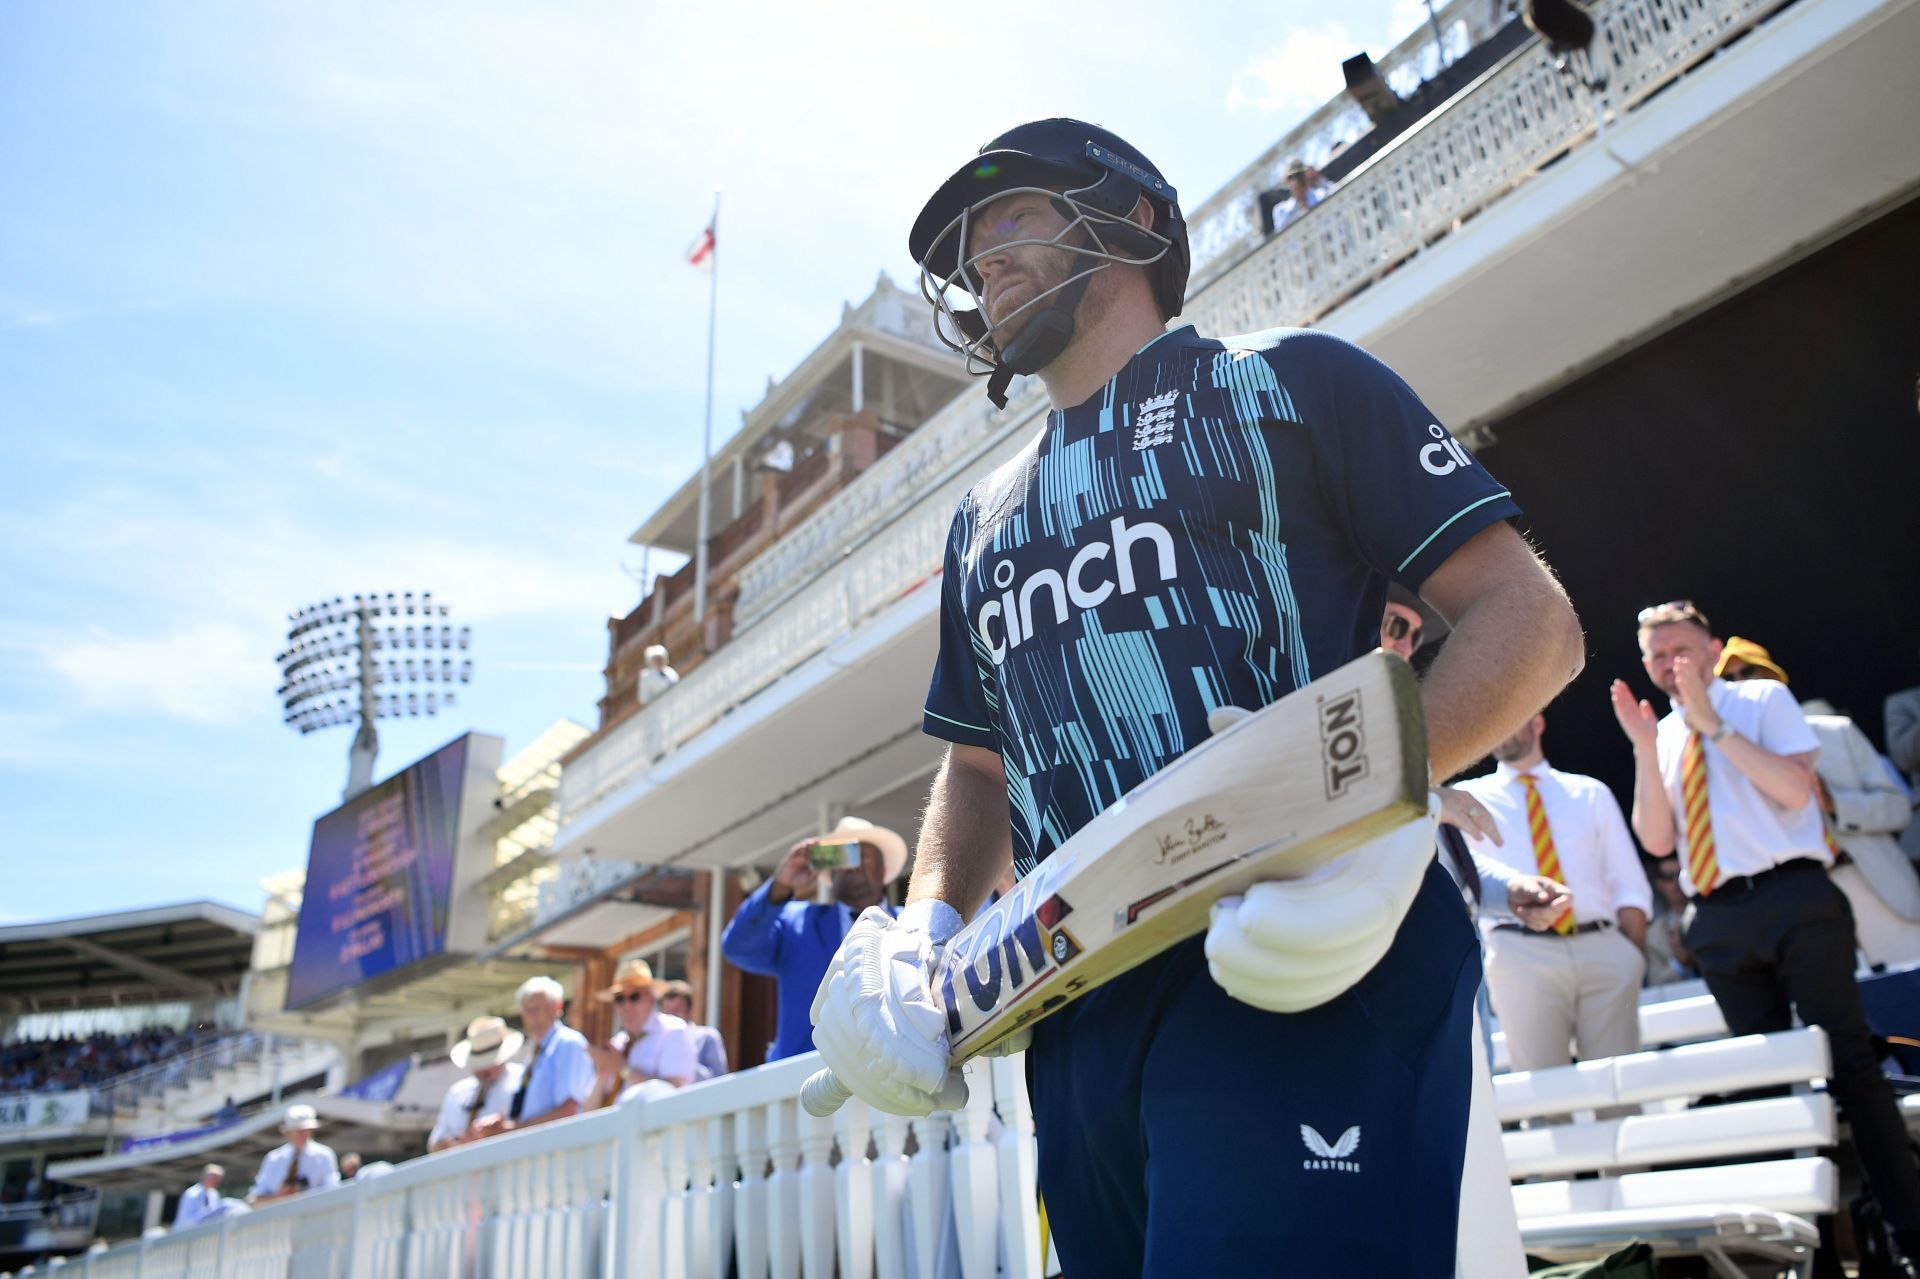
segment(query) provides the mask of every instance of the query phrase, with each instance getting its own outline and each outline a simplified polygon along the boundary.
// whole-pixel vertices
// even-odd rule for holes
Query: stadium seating
[[[1809,1218],[1836,1210],[1839,1178],[1833,1161],[1814,1152],[1837,1143],[1837,1120],[1832,1099],[1806,1086],[1827,1076],[1830,1061],[1825,1034],[1815,1027],[1772,1034],[1718,1039],[1539,1071],[1496,1075],[1496,1108],[1503,1124],[1529,1124],[1503,1136],[1524,1243],[1530,1253],[1559,1260],[1593,1256],[1639,1238],[1662,1252],[1705,1256],[1722,1275],[1745,1275],[1739,1260],[1798,1270],[1808,1264],[1818,1236]],[[1642,1017],[1643,1038],[1692,1038],[1709,1027],[1690,998],[1672,1006],[1650,1005]],[[1692,1107],[1702,1097],[1784,1086],[1798,1089],[1793,1095]],[[1596,1119],[1595,1112],[1641,1106],[1643,1113]],[[1540,1123],[1566,1115],[1571,1122]]]

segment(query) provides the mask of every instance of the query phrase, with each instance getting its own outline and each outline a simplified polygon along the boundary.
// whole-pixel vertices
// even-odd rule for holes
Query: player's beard
[[[994,325],[992,334],[996,347],[1002,348],[1019,334],[1031,317],[1060,300],[1057,293],[1031,305],[1034,300],[1066,283],[1078,255],[1062,249],[1036,247],[1017,261],[1005,293],[992,294],[983,300],[986,314]]]

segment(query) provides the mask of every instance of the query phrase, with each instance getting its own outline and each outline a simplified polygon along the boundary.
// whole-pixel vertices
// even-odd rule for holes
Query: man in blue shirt
[[[925,708],[925,731],[951,744],[928,801],[908,903],[896,921],[866,915],[850,930],[814,1008],[817,1042],[840,1080],[868,1102],[908,1114],[951,1105],[965,1089],[946,1072],[944,1026],[926,983],[940,946],[979,908],[1009,861],[1025,875],[1090,819],[1206,737],[1220,716],[1263,706],[1377,647],[1389,581],[1412,589],[1452,625],[1450,639],[1421,682],[1433,777],[1461,771],[1561,689],[1583,662],[1578,622],[1553,576],[1510,526],[1520,508],[1393,371],[1353,345],[1322,333],[1283,329],[1223,340],[1164,326],[1184,305],[1188,244],[1175,190],[1138,150],[1101,128],[1049,119],[1003,133],[951,176],[924,208],[909,239],[943,335],[989,373],[988,396],[1002,400],[1013,375],[1038,375],[1054,408],[1025,448],[966,494],[954,519],[944,565],[939,654]],[[1301,918],[1299,884],[1259,884],[1216,907],[1209,929],[1038,1022],[1026,1063],[1038,1134],[1040,1187],[1066,1274],[1163,1276],[1246,1273],[1250,1258],[1289,1274],[1454,1276],[1522,1273],[1504,1173],[1467,1141],[1473,1102],[1472,1005],[1481,980],[1477,942],[1451,882],[1432,860],[1432,827],[1420,822],[1345,866],[1420,878],[1376,907]],[[1278,940],[1248,920],[1285,915],[1299,927]],[[1507,1218],[1462,1231],[1466,1204]],[[1348,930],[1390,945],[1352,946]]]
[[[552,977],[538,976],[523,981],[517,994],[525,1035],[531,1054],[506,1116],[489,1116],[472,1127],[477,1138],[562,1119],[591,1108],[598,1074],[585,1036],[560,1020],[565,1004],[564,988]]]
[[[745,899],[726,929],[722,943],[724,957],[745,971],[777,978],[777,1033],[766,1060],[775,1061],[810,1051],[814,1048],[808,1010],[827,966],[857,915],[873,905],[885,908],[885,889],[899,876],[908,858],[905,842],[896,832],[856,817],[847,817],[828,835],[795,843],[772,878]],[[859,864],[831,872],[833,900],[823,903],[806,900],[813,893],[820,873],[811,865],[810,852],[818,843],[836,840],[860,844]]]

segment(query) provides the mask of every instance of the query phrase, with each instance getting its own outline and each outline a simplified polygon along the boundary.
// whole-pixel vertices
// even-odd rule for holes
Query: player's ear
[[[1142,195],[1136,198],[1136,203],[1130,215],[1130,220],[1143,229],[1152,230],[1154,223],[1154,211],[1151,203],[1146,196]]]

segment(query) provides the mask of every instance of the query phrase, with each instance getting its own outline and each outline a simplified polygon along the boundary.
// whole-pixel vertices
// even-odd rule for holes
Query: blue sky
[[[1143,147],[1195,205],[1339,87],[1338,60],[1363,48],[1379,56],[1424,17],[1408,1],[1208,3],[1206,26],[1168,29],[1165,3],[1051,3],[1019,16],[898,4],[284,3],[12,0],[0,21],[0,601],[0,804],[7,818],[0,923],[206,897],[256,910],[259,877],[303,863],[311,820],[338,801],[350,729],[300,737],[280,724],[274,663],[290,608],[354,590],[431,589],[476,631],[477,676],[456,716],[382,725],[382,774],[471,727],[504,735],[511,753],[561,715],[593,723],[609,617],[633,606],[641,553],[624,538],[699,461],[707,281],[680,260],[724,189],[716,432],[721,438],[885,271],[907,282],[904,229],[935,181],[993,132],[1035,115],[1076,114],[1110,126]]]

